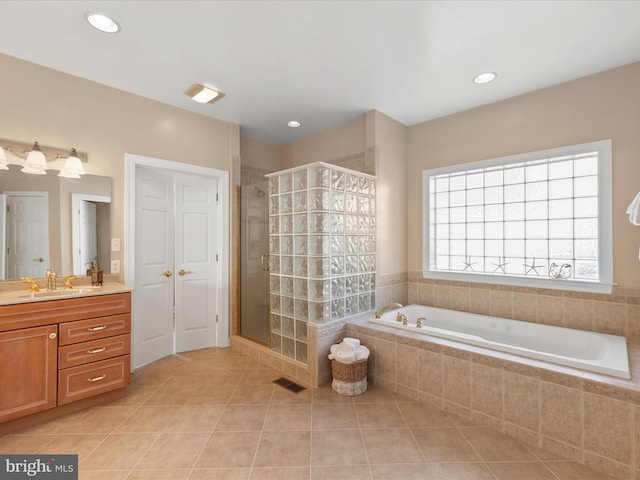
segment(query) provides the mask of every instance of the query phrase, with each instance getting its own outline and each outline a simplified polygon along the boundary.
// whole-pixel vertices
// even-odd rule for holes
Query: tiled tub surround
[[[372,176],[323,163],[316,163],[268,175],[269,211],[270,306],[271,310],[271,350],[302,363],[308,363],[308,343],[307,324],[332,322],[375,308],[376,180]]]
[[[367,314],[347,322],[345,334],[359,339],[370,348],[369,381],[387,390],[440,407],[447,411],[508,434],[534,447],[540,447],[559,456],[580,462],[596,470],[624,479],[640,480],[640,347],[631,344],[629,351],[633,381],[629,381],[558,366],[433,337],[416,336],[403,331],[369,323]]]

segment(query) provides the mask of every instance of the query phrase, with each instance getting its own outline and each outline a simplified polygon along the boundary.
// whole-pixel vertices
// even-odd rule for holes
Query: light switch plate
[[[112,260],[111,263],[111,269],[110,273],[115,274],[120,273],[120,260]]]
[[[111,241],[111,251],[115,252],[119,252],[121,249],[121,243],[119,238],[112,238]]]

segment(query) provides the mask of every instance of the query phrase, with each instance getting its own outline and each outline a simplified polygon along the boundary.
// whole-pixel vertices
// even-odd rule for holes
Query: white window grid
[[[423,263],[425,276],[494,283],[512,283],[519,285],[606,292],[611,290],[612,278],[611,257],[611,191],[610,140],[438,169],[423,171],[424,235]]]

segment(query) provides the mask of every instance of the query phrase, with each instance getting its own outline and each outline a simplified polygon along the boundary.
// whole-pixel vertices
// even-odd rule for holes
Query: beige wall
[[[638,248],[640,244],[640,228],[631,225],[624,211],[640,189],[640,63],[636,63],[464,112],[416,125],[408,129],[408,204],[417,206],[408,210],[408,271],[417,271],[421,269],[421,194],[421,171],[425,169],[611,138],[613,145],[613,211],[614,281],[625,287],[640,287],[640,263],[638,259]]]
[[[325,162],[342,158],[361,153],[365,151],[366,120],[364,116],[359,119],[319,134],[285,145],[281,147],[281,170],[321,161]]]
[[[240,137],[240,150],[242,166],[246,166],[271,171],[276,171],[280,169],[280,146],[274,145],[247,137]]]
[[[7,56],[0,54],[0,71],[2,75],[0,129],[0,138],[29,143],[38,140],[41,144],[62,148],[74,147],[88,154],[87,173],[109,176],[113,179],[112,236],[123,239],[124,229],[124,153],[131,153],[230,171],[232,157],[239,154],[239,129],[237,125],[206,117]],[[124,250],[128,247],[123,242],[121,254],[113,253],[112,258],[124,259]]]
[[[376,175],[378,179],[377,200],[377,272],[379,276],[402,273],[407,272],[407,196],[406,192],[407,172],[406,146],[407,142],[407,128],[395,120],[377,111],[372,111],[367,114],[367,148],[373,149],[373,153],[376,157]]]

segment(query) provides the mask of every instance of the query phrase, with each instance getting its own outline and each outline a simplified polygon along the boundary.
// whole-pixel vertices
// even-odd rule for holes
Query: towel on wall
[[[626,212],[629,216],[629,221],[634,225],[640,225],[640,194],[639,192],[633,201],[628,207]]]

